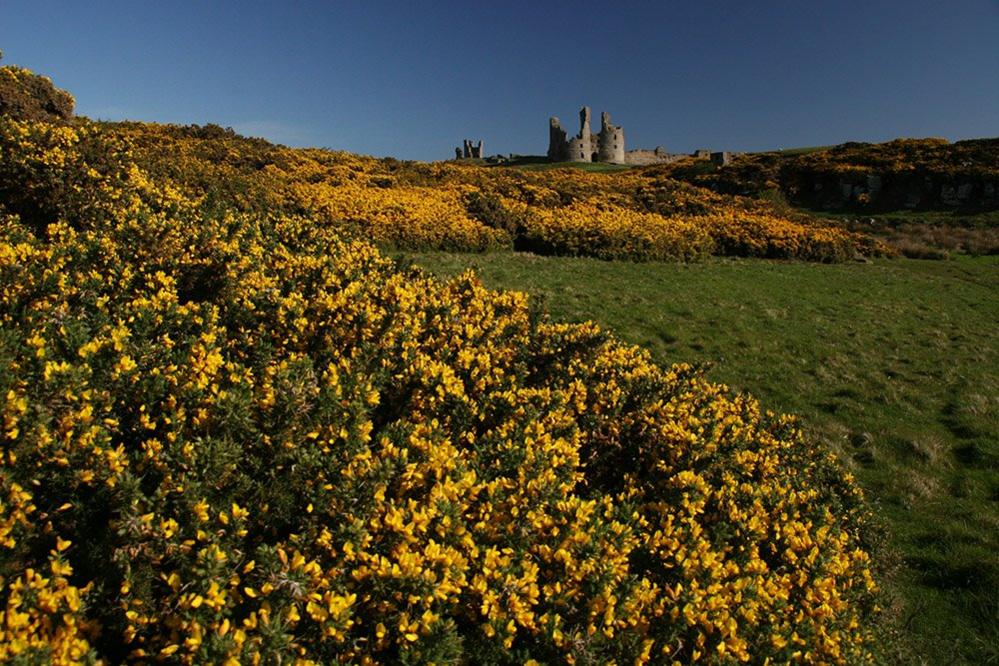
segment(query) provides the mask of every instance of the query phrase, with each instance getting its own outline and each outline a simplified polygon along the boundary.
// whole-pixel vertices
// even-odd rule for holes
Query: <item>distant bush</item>
[[[950,254],[947,250],[924,243],[912,238],[900,238],[892,242],[892,246],[904,257],[918,259],[944,260],[950,258]]]
[[[639,212],[616,206],[580,202],[569,206],[553,209],[538,209],[530,212],[526,234],[527,246],[539,253],[576,256],[592,256],[604,259],[621,259],[643,261],[691,261],[701,259],[709,255],[714,247],[710,233],[695,218],[665,217],[652,213]]]
[[[882,232],[885,241],[905,256],[912,258],[945,259],[949,257],[951,252],[968,254],[975,256],[999,254],[999,228],[984,226],[965,226],[941,224],[905,223]]]
[[[16,119],[55,122],[68,120],[72,117],[75,101],[69,93],[55,87],[49,78],[35,74],[26,69],[14,66],[1,66],[0,71],[0,116],[8,116]]]

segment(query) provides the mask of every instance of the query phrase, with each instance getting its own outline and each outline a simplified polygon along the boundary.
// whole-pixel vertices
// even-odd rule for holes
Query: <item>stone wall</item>
[[[625,155],[625,164],[640,166],[648,165],[669,163],[687,156],[685,155],[668,153],[661,145],[654,150],[638,149],[627,151]]]
[[[557,162],[568,161],[569,149],[566,130],[561,127],[559,118],[554,116],[550,118],[549,135],[549,147],[547,153],[548,159],[553,162]]]
[[[580,132],[574,137],[566,139],[566,131],[561,126],[559,119],[555,117],[550,118],[548,158],[554,162],[592,162],[594,153],[592,133],[590,127],[590,108],[584,106],[580,111]]]
[[[710,156],[711,162],[717,166],[727,166],[731,163],[733,156],[732,152],[724,151],[719,152],[712,152]]]

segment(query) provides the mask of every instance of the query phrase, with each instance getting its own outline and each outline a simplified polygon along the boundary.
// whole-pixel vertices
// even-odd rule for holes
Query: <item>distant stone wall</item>
[[[624,163],[630,165],[641,166],[657,164],[667,164],[687,156],[685,155],[668,153],[660,146],[654,150],[640,149],[626,151]]]
[[[716,152],[706,149],[699,149],[688,155],[668,153],[661,145],[654,150],[642,149],[627,151],[623,127],[612,124],[610,114],[602,111],[600,132],[595,136],[591,129],[591,109],[585,106],[580,109],[580,132],[569,138],[558,117],[551,117],[549,121],[549,145],[547,153],[548,160],[552,162],[593,162],[634,165],[638,166],[671,163],[680,159],[692,157],[696,159],[710,160],[718,166],[728,166],[737,154],[726,151]]]
[[[580,131],[577,136],[569,140],[567,156],[565,161],[582,162],[589,162],[593,161],[593,155],[592,134],[590,125],[591,115],[591,111],[589,107],[583,106],[579,112],[580,122]]]
[[[711,162],[717,166],[728,166],[731,162],[733,158],[733,153],[726,151],[719,152],[712,152],[710,156]]]

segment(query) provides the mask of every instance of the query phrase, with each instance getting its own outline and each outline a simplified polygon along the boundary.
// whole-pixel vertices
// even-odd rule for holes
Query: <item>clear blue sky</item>
[[[629,148],[663,146],[678,153],[700,147],[746,151],[862,140],[879,141],[901,136],[961,138],[999,136],[999,0],[862,0],[558,2],[507,0],[242,2],[0,0],[0,42],[5,64],[18,64],[48,75],[76,96],[78,113],[96,118],[222,125],[293,146],[322,146],[374,155],[426,160],[448,158],[463,138],[484,138],[487,152],[538,154],[547,150],[547,117],[558,114],[572,133],[577,130],[576,112],[584,102],[624,126]]]

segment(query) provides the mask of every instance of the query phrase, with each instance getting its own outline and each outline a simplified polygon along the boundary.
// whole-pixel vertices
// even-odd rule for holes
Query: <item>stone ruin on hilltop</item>
[[[585,106],[580,110],[580,132],[573,138],[567,140],[567,134],[557,117],[550,118],[548,158],[554,162],[598,162],[620,164],[625,164],[625,142],[623,128],[611,124],[608,112],[601,113],[601,130],[595,138],[590,130],[591,110]]]
[[[601,127],[599,133],[594,134],[591,129],[591,109],[584,105],[580,110],[580,132],[570,139],[557,117],[552,116],[549,121],[549,145],[546,157],[549,162],[599,163],[637,166],[669,163],[688,157],[709,160],[717,166],[727,166],[736,154],[729,152],[714,152],[704,149],[697,150],[690,154],[669,153],[661,145],[652,150],[642,149],[626,150],[623,127],[611,124],[610,113],[601,112]],[[535,157],[511,154],[507,157],[500,155],[485,157],[482,140],[475,142],[465,139],[462,147],[455,148],[455,159],[484,159],[490,164],[516,163],[525,159],[535,161]]]
[[[547,156],[550,162],[584,162],[635,165],[643,165],[668,163],[689,156],[685,154],[669,154],[661,145],[654,150],[641,149],[626,151],[623,127],[612,125],[609,113],[601,112],[601,130],[595,136],[590,129],[591,111],[589,107],[585,106],[580,109],[580,132],[570,139],[557,117],[551,117],[549,123],[549,145]],[[721,166],[729,164],[732,153],[724,152],[714,153],[703,149],[695,152],[692,156],[710,160],[717,165]]]
[[[463,147],[455,148],[456,159],[462,159],[483,158],[483,142],[481,139],[476,143],[466,138],[463,142]]]

